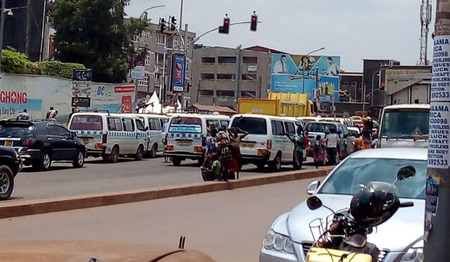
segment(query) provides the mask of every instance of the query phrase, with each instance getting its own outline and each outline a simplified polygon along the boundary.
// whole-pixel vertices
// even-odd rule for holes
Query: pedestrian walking
[[[16,118],[16,120],[23,121],[27,121],[32,120],[31,116],[28,114],[27,109],[25,109],[21,112],[20,112]]]
[[[318,134],[315,138],[314,144],[312,149],[312,153],[316,169],[317,169],[319,165],[323,165],[326,160],[326,152],[324,142],[320,134]]]
[[[229,130],[229,134],[231,142],[232,154],[233,159],[232,162],[233,171],[236,172],[236,178],[239,179],[239,174],[241,166],[241,155],[240,148],[241,140],[248,135],[248,132],[244,131],[239,128],[235,127],[234,127],[230,129]]]
[[[53,108],[55,107],[50,107],[50,110],[47,112],[46,117],[47,120],[54,119],[55,119],[58,113],[58,111]]]
[[[331,126],[329,129],[330,133],[326,134],[325,139],[327,155],[328,155],[328,164],[333,165],[337,163],[338,146],[339,136],[340,135],[336,134],[336,130],[334,126]]]
[[[299,170],[302,168],[303,158],[303,150],[306,149],[306,145],[304,136],[303,129],[300,125],[299,127],[298,125],[297,132],[292,138],[288,135],[287,135],[290,140],[294,143],[294,149],[293,151],[294,157],[293,161],[294,165],[294,169]]]

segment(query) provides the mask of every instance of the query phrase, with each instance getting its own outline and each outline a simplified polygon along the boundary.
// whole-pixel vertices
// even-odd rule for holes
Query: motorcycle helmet
[[[393,216],[398,209],[400,205],[397,188],[391,184],[383,182],[371,182],[366,186],[362,187],[360,191],[353,196],[350,206],[350,212],[356,222],[366,226],[377,226],[383,223]]]

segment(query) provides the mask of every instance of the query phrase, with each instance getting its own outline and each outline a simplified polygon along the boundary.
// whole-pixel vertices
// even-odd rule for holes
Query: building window
[[[156,43],[165,44],[165,36],[162,34],[157,34],[156,37]]]
[[[148,86],[148,81],[150,77],[150,75],[146,73],[145,74],[145,79],[137,80],[137,84],[143,86]]]
[[[251,81],[256,81],[257,77],[257,75],[255,74],[242,74],[242,80]]]
[[[241,97],[251,98],[255,98],[256,96],[256,91],[241,91]]]
[[[231,64],[236,63],[236,57],[234,56],[230,57],[218,57],[218,63],[221,64]]]
[[[213,96],[213,90],[201,90],[200,93],[200,95],[205,96]]]
[[[217,74],[217,79],[220,80],[234,80],[234,74]]]
[[[214,64],[215,62],[215,57],[202,57],[201,60],[203,64]]]
[[[145,65],[150,65],[151,63],[151,55],[152,54],[148,53],[145,58]]]
[[[217,96],[228,97],[234,97],[234,91],[224,90],[217,90],[216,92]]]
[[[258,59],[256,58],[258,57],[243,57],[243,63],[246,64],[257,64]]]
[[[215,80],[214,74],[201,74],[201,80]]]

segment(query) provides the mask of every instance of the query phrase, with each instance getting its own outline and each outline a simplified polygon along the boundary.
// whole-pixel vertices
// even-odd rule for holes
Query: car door
[[[285,155],[286,153],[286,157],[289,161],[289,159],[293,160],[294,158],[293,152],[294,150],[294,146],[295,146],[289,138],[287,137],[288,138],[286,142],[286,149],[284,153]],[[289,137],[293,138],[296,133],[296,128],[294,123],[292,122],[285,122],[285,128],[286,132],[289,136]]]
[[[59,125],[57,126],[58,132],[62,138],[62,142],[64,154],[64,160],[70,160],[74,159],[77,155],[78,147],[81,145],[74,139],[76,138],[72,136],[70,131],[64,127]]]
[[[61,131],[58,127],[57,125],[50,123],[46,126],[47,135],[46,133],[47,140],[49,144],[52,151],[52,156],[50,157],[54,160],[61,160],[66,158],[65,142],[63,139],[64,137]]]
[[[136,136],[135,125],[134,121],[132,118],[128,118],[124,117],[123,119],[122,117],[123,131],[123,142],[120,147],[121,154],[134,154],[138,147],[138,140]]]

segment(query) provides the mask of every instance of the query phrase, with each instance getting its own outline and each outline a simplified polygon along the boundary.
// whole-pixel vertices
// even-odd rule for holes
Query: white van
[[[267,163],[275,171],[279,171],[282,164],[293,164],[294,155],[293,154],[294,145],[286,134],[292,137],[295,135],[297,127],[295,118],[273,116],[252,114],[240,114],[232,116],[229,128],[233,127],[237,127],[249,133],[241,142],[240,148],[242,156],[242,164],[255,164],[259,169],[263,169]]]
[[[131,156],[138,160],[142,160],[147,141],[147,136],[146,129],[142,121],[138,117],[127,115],[95,112],[89,113],[76,113],[72,115],[67,127],[72,131],[76,132],[78,137],[82,139],[86,147],[87,155],[97,157],[102,156],[104,160],[115,163],[119,156]]]
[[[147,144],[145,150],[147,156],[152,158],[156,157],[157,152],[164,152],[163,135],[163,124],[167,122],[170,118],[166,115],[150,114],[138,113],[140,114],[123,114],[126,115],[130,115],[139,117],[142,120],[147,131]]]
[[[164,153],[164,157],[171,157],[171,161],[175,166],[179,166],[181,162],[186,159],[192,159],[197,160],[199,164],[203,163],[205,151],[206,151],[206,139],[209,125],[214,125],[218,128],[223,126],[227,127],[231,119],[227,116],[216,114],[181,114],[173,114],[170,119],[165,139],[167,144]]]

